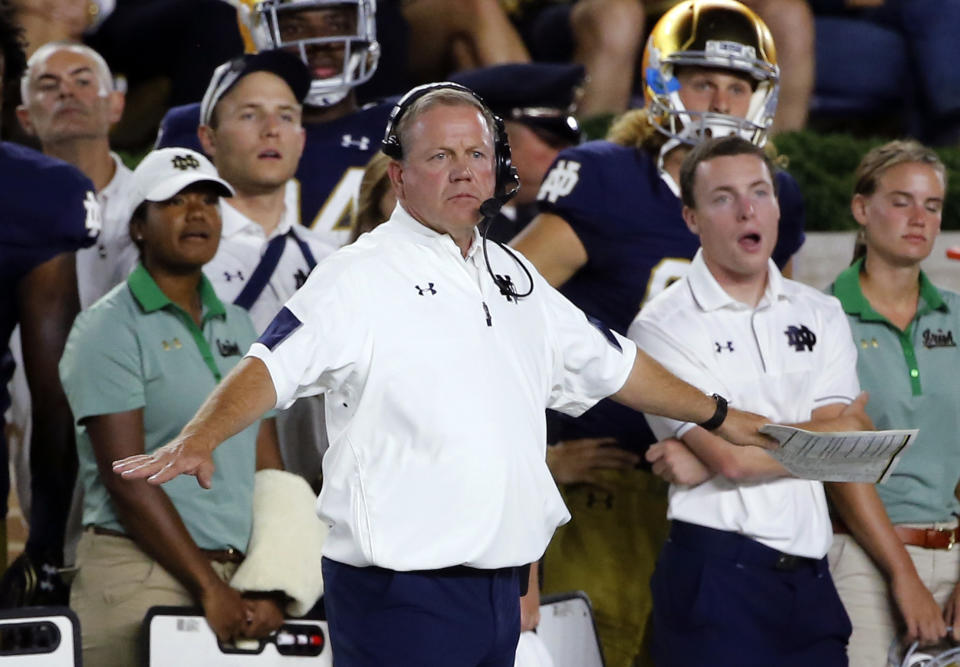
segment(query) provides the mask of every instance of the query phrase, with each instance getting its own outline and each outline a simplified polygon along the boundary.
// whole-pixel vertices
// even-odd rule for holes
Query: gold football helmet
[[[765,23],[751,10],[735,0],[685,0],[667,11],[655,25],[646,44],[643,60],[644,92],[649,117],[657,130],[669,137],[668,146],[697,143],[706,137],[718,137],[736,133],[757,145],[763,146],[776,109],[779,85],[779,71],[773,39]],[[747,74],[755,83],[746,118],[711,111],[691,111],[686,109],[679,94],[680,84],[676,77],[676,67],[693,66],[731,70]]]
[[[280,48],[295,51],[314,74],[306,101],[311,106],[330,106],[344,99],[351,89],[368,81],[375,72],[381,50],[376,39],[376,0],[230,0],[238,9],[238,19],[246,50],[252,52]],[[332,9],[344,9],[349,11],[350,19],[324,17],[320,23],[305,19],[305,13]]]

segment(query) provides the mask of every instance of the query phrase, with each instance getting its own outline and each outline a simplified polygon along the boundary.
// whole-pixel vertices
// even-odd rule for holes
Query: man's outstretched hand
[[[126,480],[145,479],[149,484],[160,485],[182,474],[195,476],[200,486],[207,489],[211,488],[213,475],[215,467],[212,458],[212,449],[194,437],[182,435],[150,454],[141,454],[114,461],[112,465],[114,473],[119,474]]]
[[[770,419],[754,413],[729,408],[726,418],[720,426],[712,432],[735,445],[751,445],[771,449],[779,447],[778,443],[775,439],[759,433],[759,429],[766,424],[772,423]]]

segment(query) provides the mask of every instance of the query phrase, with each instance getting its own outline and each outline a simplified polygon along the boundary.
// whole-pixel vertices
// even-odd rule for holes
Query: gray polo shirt
[[[109,495],[100,478],[90,438],[83,422],[86,417],[143,409],[144,449],[148,454],[173,439],[223,377],[233,368],[256,337],[249,315],[237,306],[222,303],[205,277],[199,287],[203,308],[202,324],[198,327],[191,317],[163,294],[144,267],[138,264],[129,278],[76,318],[58,368],[76,423],[80,481],[84,489],[83,523],[125,532]],[[203,490],[192,477],[181,476],[162,485],[198,546],[207,549],[236,548],[245,551],[250,534],[253,483],[258,422],[215,449],[213,489]]]

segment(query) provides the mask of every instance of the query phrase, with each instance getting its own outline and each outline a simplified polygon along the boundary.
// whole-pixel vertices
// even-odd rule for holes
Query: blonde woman
[[[960,638],[958,579],[960,575],[960,550],[951,549],[957,537],[956,513],[960,511],[956,490],[960,475],[960,399],[956,376],[960,358],[956,344],[960,329],[960,295],[934,286],[919,266],[930,253],[940,228],[946,185],[946,169],[933,151],[913,141],[894,141],[869,151],[857,168],[851,210],[861,230],[853,264],[838,276],[830,291],[842,301],[859,352],[858,373],[862,388],[871,394],[866,410],[878,428],[919,428],[918,439],[903,457],[891,479],[882,484],[835,484],[829,487],[835,511],[835,539],[830,554],[831,571],[854,628],[848,649],[851,667],[885,665],[887,651],[896,636],[929,642],[942,638],[954,623],[954,639]]]

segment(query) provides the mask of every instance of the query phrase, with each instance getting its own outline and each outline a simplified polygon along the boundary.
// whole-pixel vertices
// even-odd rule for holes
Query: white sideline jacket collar
[[[473,240],[465,258],[459,247],[449,234],[436,231],[422,223],[410,215],[399,202],[398,202],[388,222],[394,223],[395,227],[403,232],[409,233],[412,237],[425,244],[436,245],[447,247],[464,261],[474,258],[480,247],[482,240],[477,225],[473,229]]]

